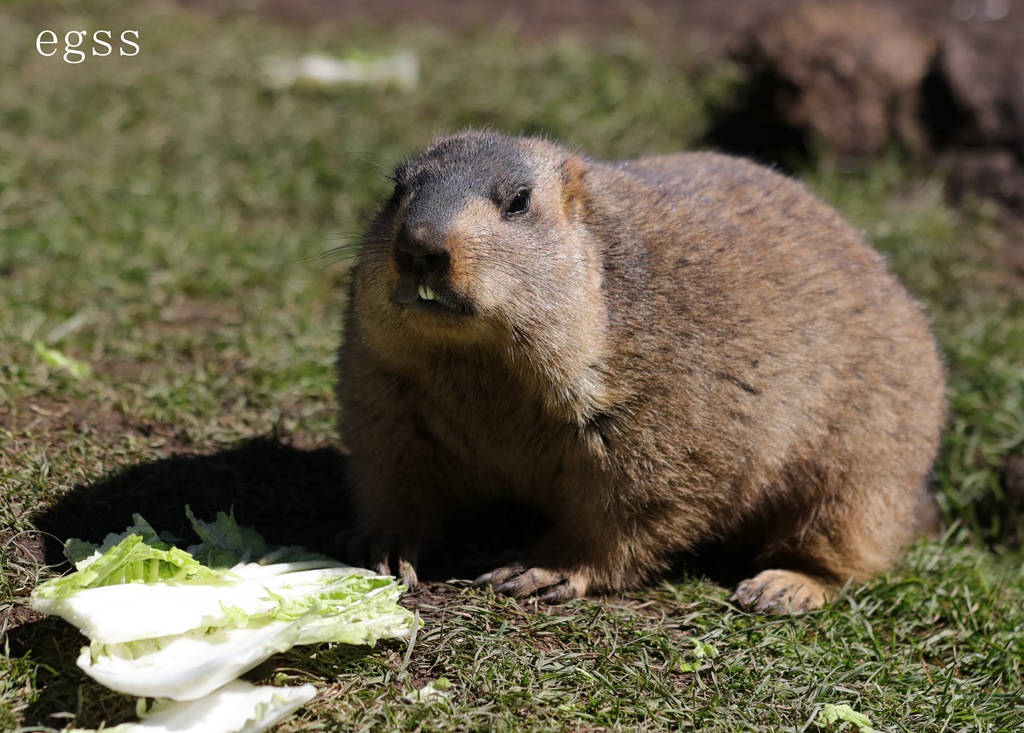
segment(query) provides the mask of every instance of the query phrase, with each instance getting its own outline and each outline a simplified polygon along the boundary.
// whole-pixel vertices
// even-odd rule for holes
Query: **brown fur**
[[[340,361],[339,398],[360,524],[349,546],[381,571],[397,570],[414,584],[417,556],[444,532],[445,518],[490,498],[531,504],[553,522],[550,530],[521,561],[498,569],[480,579],[518,597],[541,591],[549,602],[636,586],[665,571],[672,557],[710,541],[753,549],[751,560],[762,572],[738,585],[737,600],[765,612],[819,607],[837,586],[890,568],[912,536],[944,416],[944,375],[926,320],[876,252],[832,210],[794,181],[745,161],[710,153],[689,153],[617,163],[593,160],[547,141],[470,131],[437,141],[396,170],[396,191],[369,229],[357,260]],[[531,191],[528,211],[505,213],[520,189]],[[421,284],[434,288],[435,302],[415,297]]]

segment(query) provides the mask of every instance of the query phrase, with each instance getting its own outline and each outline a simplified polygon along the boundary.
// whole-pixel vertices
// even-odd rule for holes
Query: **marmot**
[[[532,506],[550,520],[550,530],[519,560],[480,577],[498,592],[550,602],[634,587],[666,571],[673,558],[715,540],[730,553],[747,553],[756,574],[740,583],[733,598],[754,611],[781,612],[818,608],[840,585],[890,569],[916,530],[944,418],[944,370],[925,317],[876,252],[833,210],[795,181],[747,161],[706,151],[618,162],[599,161],[548,140],[467,130],[438,140],[394,170],[394,191],[366,232],[355,260],[339,366],[340,421],[359,526],[347,537],[350,553],[381,572],[396,571],[412,586],[419,554],[443,536],[449,519],[499,497]]]

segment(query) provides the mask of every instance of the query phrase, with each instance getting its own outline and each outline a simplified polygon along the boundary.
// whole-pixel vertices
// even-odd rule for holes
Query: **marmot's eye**
[[[530,208],[530,197],[531,193],[528,188],[520,188],[509,201],[505,213],[507,215],[514,215],[524,213]]]

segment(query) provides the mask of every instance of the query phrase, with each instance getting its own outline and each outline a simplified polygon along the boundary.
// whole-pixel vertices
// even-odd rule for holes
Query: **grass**
[[[127,9],[99,2],[8,3],[0,16],[0,230],[0,730],[110,725],[132,717],[132,702],[86,680],[72,664],[81,640],[65,623],[34,617],[24,606],[30,588],[53,570],[59,540],[123,528],[136,510],[161,527],[181,532],[185,502],[205,516],[229,506],[273,540],[325,546],[346,513],[337,496],[332,366],[343,302],[344,252],[384,192],[390,165],[437,133],[472,124],[549,134],[606,157],[673,151],[700,142],[715,102],[734,88],[729,70],[699,66],[682,50],[662,53],[629,36],[593,45],[569,39],[525,45],[500,28],[457,39],[435,31],[388,33],[373,29],[286,29],[241,11],[219,22],[149,2]],[[412,646],[385,642],[376,649],[302,648],[277,658],[253,673],[253,679],[313,681],[321,692],[284,730],[563,730],[854,731],[851,723],[817,724],[826,704],[848,703],[885,731],[1012,731],[1024,723],[1024,576],[1001,480],[1004,462],[1024,449],[1024,298],[993,264],[1001,236],[986,208],[954,213],[943,204],[939,173],[916,170],[896,155],[852,168],[819,155],[798,173],[874,240],[930,312],[949,365],[952,418],[935,474],[941,500],[957,527],[942,541],[917,546],[901,569],[804,618],[777,620],[741,614],[727,602],[729,590],[695,577],[621,598],[589,599],[548,611],[458,586],[435,584],[409,598],[426,621]],[[411,48],[422,61],[422,82],[412,91],[375,87],[269,92],[259,81],[261,59],[311,51],[374,56]],[[35,53],[36,33],[81,28],[141,29],[139,57],[90,58],[76,67]],[[443,676],[452,684],[447,696],[429,704],[407,702],[407,692]]]

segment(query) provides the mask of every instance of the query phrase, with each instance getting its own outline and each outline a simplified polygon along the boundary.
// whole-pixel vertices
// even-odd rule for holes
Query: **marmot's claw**
[[[580,574],[535,567],[527,568],[523,564],[515,563],[485,574],[476,579],[473,584],[477,586],[489,583],[493,586],[496,593],[519,598],[523,598],[547,589],[540,599],[544,603],[558,604],[583,596],[587,585]]]
[[[540,597],[541,602],[553,605],[561,604],[583,596],[570,579],[555,586]]]
[[[490,584],[496,587],[503,585],[505,582],[522,573],[526,570],[525,566],[519,563],[510,563],[510,564],[479,576],[473,583],[474,587]]]
[[[369,568],[380,575],[397,576],[406,587],[411,590],[419,584],[415,567],[418,557],[418,549],[408,543],[384,540],[364,531],[350,531],[338,536],[338,544],[345,543],[345,560],[355,566]]]
[[[416,588],[418,584],[418,577],[413,562],[400,555],[398,559],[398,575],[402,583],[410,590]]]

